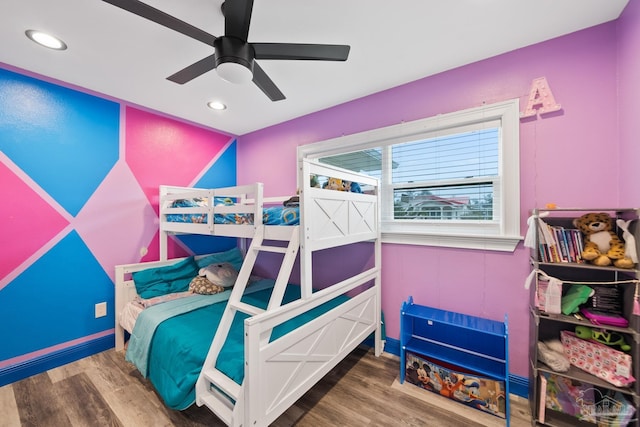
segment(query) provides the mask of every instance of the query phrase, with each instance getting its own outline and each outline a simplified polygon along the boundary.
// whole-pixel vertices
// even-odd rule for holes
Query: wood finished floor
[[[193,406],[182,412],[166,409],[148,381],[141,377],[135,367],[125,361],[123,353],[112,349],[0,388],[0,427],[25,427],[166,426],[224,426],[206,407]],[[400,385],[398,381],[399,359],[386,353],[377,358],[370,350],[358,348],[271,425],[278,427],[293,426],[434,426],[438,427],[479,426],[505,426],[504,420],[461,405],[409,384]],[[527,400],[512,396],[511,427],[531,426]]]

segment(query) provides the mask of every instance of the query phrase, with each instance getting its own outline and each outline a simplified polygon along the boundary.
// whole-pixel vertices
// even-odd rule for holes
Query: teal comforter
[[[195,403],[195,385],[226,304],[224,300],[164,320],[158,325],[148,348],[147,371],[149,379],[168,407],[178,410],[183,410]],[[239,312],[235,317],[229,334],[216,363],[216,368],[241,385],[244,376],[244,320],[249,316]],[[274,340],[341,304],[347,297],[339,297],[293,319],[275,328],[272,336]],[[242,301],[266,309],[272,288],[265,288],[261,280],[248,288],[247,292],[256,285],[264,289],[243,296]],[[282,304],[300,299],[300,287],[293,285],[288,285]]]

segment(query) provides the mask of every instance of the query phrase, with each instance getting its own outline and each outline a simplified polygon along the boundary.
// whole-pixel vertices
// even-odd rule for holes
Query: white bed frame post
[[[115,286],[116,290],[115,295],[115,306],[116,310],[115,323],[115,347],[116,351],[120,351],[124,349],[125,337],[125,332],[122,326],[120,325],[119,316],[124,306],[132,298],[127,294],[124,282],[124,267],[119,265],[115,267],[115,273],[116,281]]]
[[[382,319],[381,296],[381,275],[382,259],[381,252],[382,246],[381,227],[377,225],[377,237],[374,244],[375,246],[375,261],[374,261],[377,271],[375,279],[376,298],[377,300],[378,308],[376,312],[377,318],[377,327],[374,334],[374,347],[375,355],[379,357],[382,353],[384,348],[384,341],[382,335]],[[375,187],[377,200],[376,219],[377,224],[381,223],[381,198],[379,186]]]
[[[168,234],[164,227],[165,221],[160,217],[159,232],[160,247],[159,260],[168,260]],[[164,196],[166,196],[168,191],[167,186],[161,185],[159,193],[160,193],[159,202],[159,215],[162,216],[162,205],[164,202]]]
[[[303,161],[299,163],[299,173],[298,180],[300,191],[299,199],[300,201],[300,275],[301,297],[305,299],[310,297],[312,293],[312,250],[310,246],[310,224],[307,222],[312,220],[311,213],[311,207],[309,203],[305,203],[305,199],[308,195],[311,188],[310,181],[311,169],[308,161]]]

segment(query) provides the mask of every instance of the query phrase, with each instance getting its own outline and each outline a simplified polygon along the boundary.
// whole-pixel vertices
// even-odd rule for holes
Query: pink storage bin
[[[630,355],[602,344],[578,338],[575,334],[569,331],[561,331],[561,339],[565,354],[572,365],[608,382],[619,387],[626,387],[633,383],[635,379],[632,375],[632,359]]]

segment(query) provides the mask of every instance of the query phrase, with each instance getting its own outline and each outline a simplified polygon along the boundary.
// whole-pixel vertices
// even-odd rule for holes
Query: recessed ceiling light
[[[67,49],[67,45],[61,40],[53,36],[43,32],[35,30],[27,30],[25,33],[28,38],[37,43],[48,48],[59,50],[63,50]]]
[[[207,103],[207,105],[208,107],[215,110],[224,110],[228,107],[223,103],[218,101],[211,101]]]

